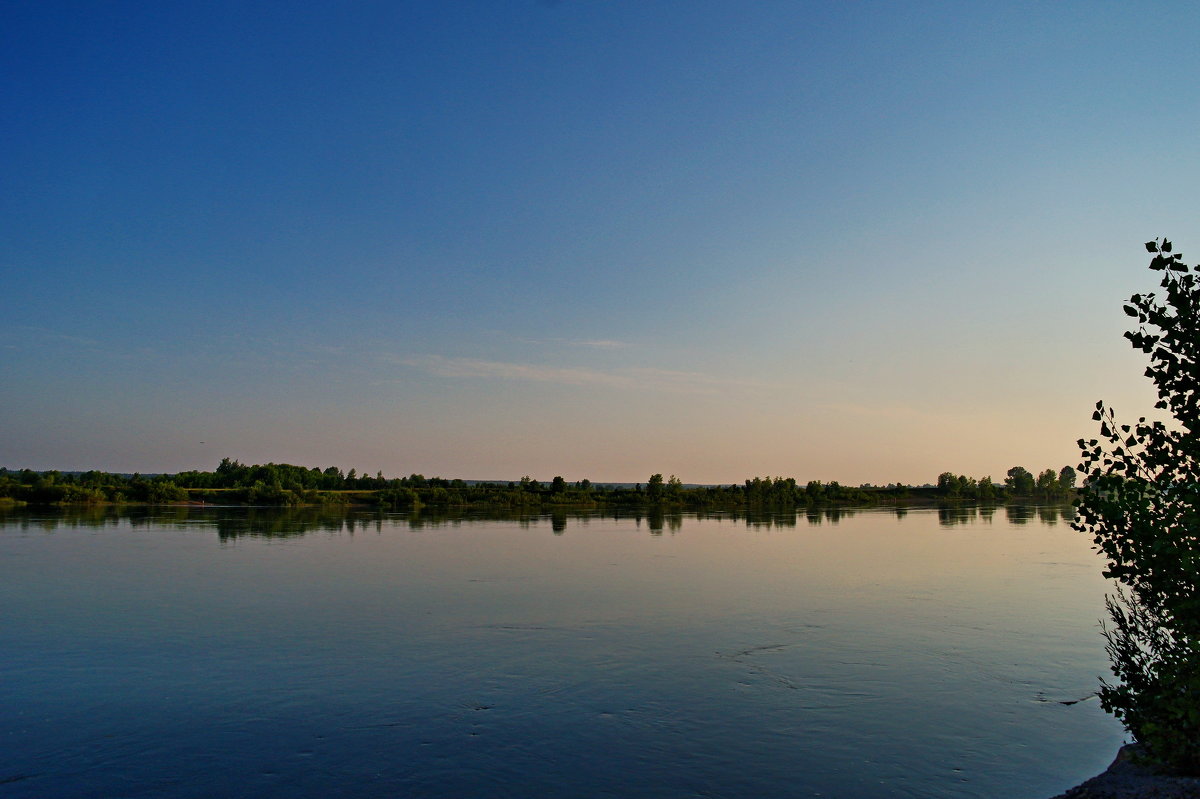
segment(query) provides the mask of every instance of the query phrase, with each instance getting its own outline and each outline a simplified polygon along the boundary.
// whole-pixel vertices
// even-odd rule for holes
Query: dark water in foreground
[[[1087,542],[1053,512],[996,515],[870,512],[810,520],[576,518],[418,522],[401,517],[302,516],[220,509],[104,518],[9,516],[0,520],[0,797],[1047,797],[1104,769],[1122,739],[1121,729],[1088,698],[1107,666],[1097,628],[1105,585]]]

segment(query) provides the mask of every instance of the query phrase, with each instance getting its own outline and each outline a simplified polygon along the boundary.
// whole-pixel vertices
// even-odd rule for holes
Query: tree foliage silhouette
[[[1092,418],[1100,424],[1100,439],[1080,440],[1084,480],[1074,527],[1090,535],[1109,562],[1104,573],[1122,585],[1106,602],[1111,622],[1103,628],[1116,684],[1102,683],[1100,704],[1124,723],[1150,759],[1188,774],[1200,774],[1200,282],[1166,239],[1145,244],[1153,257],[1149,269],[1162,273],[1162,294],[1133,294],[1123,311],[1137,321],[1138,329],[1124,334],[1133,347],[1150,356],[1145,374],[1157,387],[1156,408],[1169,412],[1172,420],[1119,425],[1113,410],[1100,401]]]

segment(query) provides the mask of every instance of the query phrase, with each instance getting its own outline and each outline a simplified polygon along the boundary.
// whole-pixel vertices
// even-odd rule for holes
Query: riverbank
[[[1160,774],[1133,761],[1136,745],[1126,745],[1121,748],[1113,762],[1104,772],[1052,799],[1200,799],[1200,778],[1180,777]]]

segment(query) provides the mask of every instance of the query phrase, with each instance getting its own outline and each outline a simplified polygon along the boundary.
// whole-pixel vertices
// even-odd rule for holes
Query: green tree
[[[651,475],[647,484],[647,494],[651,500],[656,500],[661,498],[663,491],[663,475],[659,473]]]
[[[977,483],[977,498],[981,501],[987,502],[995,499],[996,492],[994,484],[990,475],[979,479]]]
[[[1108,561],[1104,574],[1123,585],[1106,603],[1111,622],[1103,630],[1116,684],[1102,683],[1100,704],[1124,723],[1149,758],[1194,775],[1200,775],[1200,282],[1165,240],[1146,243],[1154,257],[1149,268],[1163,273],[1160,285],[1165,294],[1134,294],[1123,310],[1138,322],[1138,330],[1125,333],[1134,348],[1150,356],[1146,373],[1157,388],[1157,407],[1173,416],[1172,425],[1140,418],[1135,425],[1118,424],[1113,410],[1100,401],[1092,418],[1100,424],[1100,439],[1080,440],[1084,478],[1073,527],[1090,536]]]
[[[1036,481],[1036,493],[1040,496],[1046,498],[1050,498],[1058,495],[1058,476],[1053,469],[1046,469],[1039,474]]]
[[[1030,496],[1035,492],[1036,484],[1034,476],[1023,467],[1016,466],[1009,469],[1005,481],[1005,485],[1011,494],[1017,496]]]
[[[1075,490],[1077,475],[1075,469],[1068,465],[1062,467],[1058,475],[1058,484],[1060,493],[1064,496],[1068,496]]]

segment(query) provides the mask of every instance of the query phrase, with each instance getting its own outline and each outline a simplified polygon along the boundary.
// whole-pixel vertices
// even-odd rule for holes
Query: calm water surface
[[[149,512],[134,516],[7,515],[0,523],[0,797],[1016,797],[1045,798],[1104,769],[1123,735],[1091,695],[1108,668],[1098,630],[1105,588],[1098,558],[1055,511],[1005,512],[874,512],[783,519],[550,517],[516,521],[282,514],[231,509]]]

